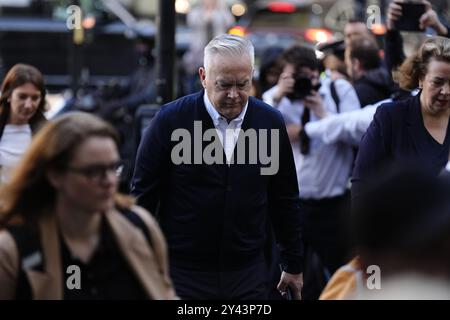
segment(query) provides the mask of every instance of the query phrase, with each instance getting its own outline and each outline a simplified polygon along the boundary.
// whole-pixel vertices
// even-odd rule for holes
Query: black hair
[[[282,67],[287,64],[294,64],[296,72],[303,67],[307,67],[313,70],[319,70],[320,65],[315,53],[313,49],[305,45],[294,45],[286,50],[283,54],[281,60]]]

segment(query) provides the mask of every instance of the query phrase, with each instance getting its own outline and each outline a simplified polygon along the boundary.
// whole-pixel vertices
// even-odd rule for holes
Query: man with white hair
[[[178,295],[184,299],[266,299],[268,294],[267,262],[264,255],[268,226],[272,226],[280,246],[283,271],[277,289],[285,295],[290,288],[294,299],[299,299],[302,285],[303,250],[301,238],[297,182],[293,157],[283,119],[279,112],[249,95],[251,89],[254,64],[254,47],[248,39],[229,35],[220,35],[213,39],[205,48],[204,66],[199,69],[200,80],[205,90],[189,95],[164,106],[145,133],[138,152],[131,192],[137,197],[139,203],[157,216],[169,246],[171,276]],[[273,171],[267,173],[267,159],[250,160],[255,154],[255,148],[268,141],[263,136],[268,132],[270,158],[277,163]],[[214,145],[215,154],[212,162],[204,158]],[[182,142],[186,148],[180,148],[179,138],[186,135]],[[256,140],[251,138],[252,132],[256,135]]]

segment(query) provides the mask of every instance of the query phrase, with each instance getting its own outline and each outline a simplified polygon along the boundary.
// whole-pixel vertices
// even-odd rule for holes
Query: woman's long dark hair
[[[10,104],[8,101],[11,97],[13,92],[16,88],[29,83],[33,84],[40,92],[41,96],[41,100],[35,114],[33,116],[30,120],[30,124],[33,134],[45,121],[44,113],[46,106],[46,90],[43,76],[40,71],[31,65],[21,64],[16,64],[7,73],[1,87],[0,106],[0,140],[3,133],[5,125],[6,125],[11,111]]]

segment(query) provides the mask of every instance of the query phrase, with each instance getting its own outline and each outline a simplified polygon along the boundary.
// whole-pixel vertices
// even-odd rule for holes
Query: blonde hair
[[[428,65],[431,60],[441,61],[450,63],[450,40],[442,37],[431,37],[426,39],[417,52],[405,60],[405,62],[400,67],[398,77],[400,86],[404,89],[411,90],[416,89],[419,85],[419,81],[424,78],[427,72]]]

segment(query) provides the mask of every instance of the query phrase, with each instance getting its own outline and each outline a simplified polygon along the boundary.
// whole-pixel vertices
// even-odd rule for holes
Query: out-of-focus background
[[[0,78],[16,63],[27,63],[35,66],[44,73],[48,92],[49,107],[48,117],[71,110],[80,110],[96,113],[114,124],[123,135],[122,157],[133,163],[134,157],[142,131],[163,102],[192,92],[195,88],[195,72],[190,79],[186,65],[186,52],[200,40],[188,16],[207,0],[174,0],[170,1],[140,0],[0,0]],[[344,26],[352,17],[366,21],[382,45],[385,30],[385,12],[390,0],[287,0],[283,1],[251,0],[217,0],[228,19],[223,25],[225,32],[249,37],[255,46],[256,54],[256,69],[258,71],[267,49],[275,47],[284,49],[295,43],[301,42],[316,48],[318,44],[342,39]],[[158,51],[158,44],[170,38],[171,23],[175,25],[173,57],[161,57],[163,51]],[[420,43],[424,34],[404,34],[406,53]],[[430,2],[443,19],[447,19],[449,0],[436,0]],[[76,12],[73,8],[80,8],[80,27],[74,30],[70,25],[76,22]],[[165,99],[161,99],[158,87],[164,83],[169,89]],[[164,78],[166,67],[174,77]],[[167,9],[174,9],[173,17],[167,17]],[[318,57],[323,53],[317,50]],[[255,80],[259,79],[256,71]]]
[[[60,93],[69,88],[76,90],[82,88],[126,86],[132,73],[140,66],[154,63],[155,54],[156,24],[160,9],[158,0],[82,0],[78,1],[66,0],[0,0],[0,77],[13,65],[18,62],[28,63],[36,66],[45,74],[48,87],[51,93]],[[302,0],[271,1],[257,0],[226,0],[226,8],[233,16],[236,22],[229,29],[230,33],[248,36],[255,46],[258,64],[263,51],[271,46],[286,47],[298,41],[303,41],[314,45],[320,42],[328,42],[334,39],[341,39],[344,26],[350,17],[357,15],[368,18],[373,11],[381,19],[374,19],[373,31],[381,37],[384,31],[384,9],[390,1],[382,0],[354,1],[350,0],[322,0],[318,1]],[[176,63],[181,65],[180,60],[192,41],[196,41],[187,23],[187,15],[201,0],[175,0],[176,18]],[[84,34],[81,49],[73,45],[73,32],[67,28],[68,8],[72,5],[77,5],[82,9]],[[449,2],[445,0],[432,1],[437,12],[447,15]],[[175,96],[182,96],[185,92],[180,91],[181,86],[177,86]]]

